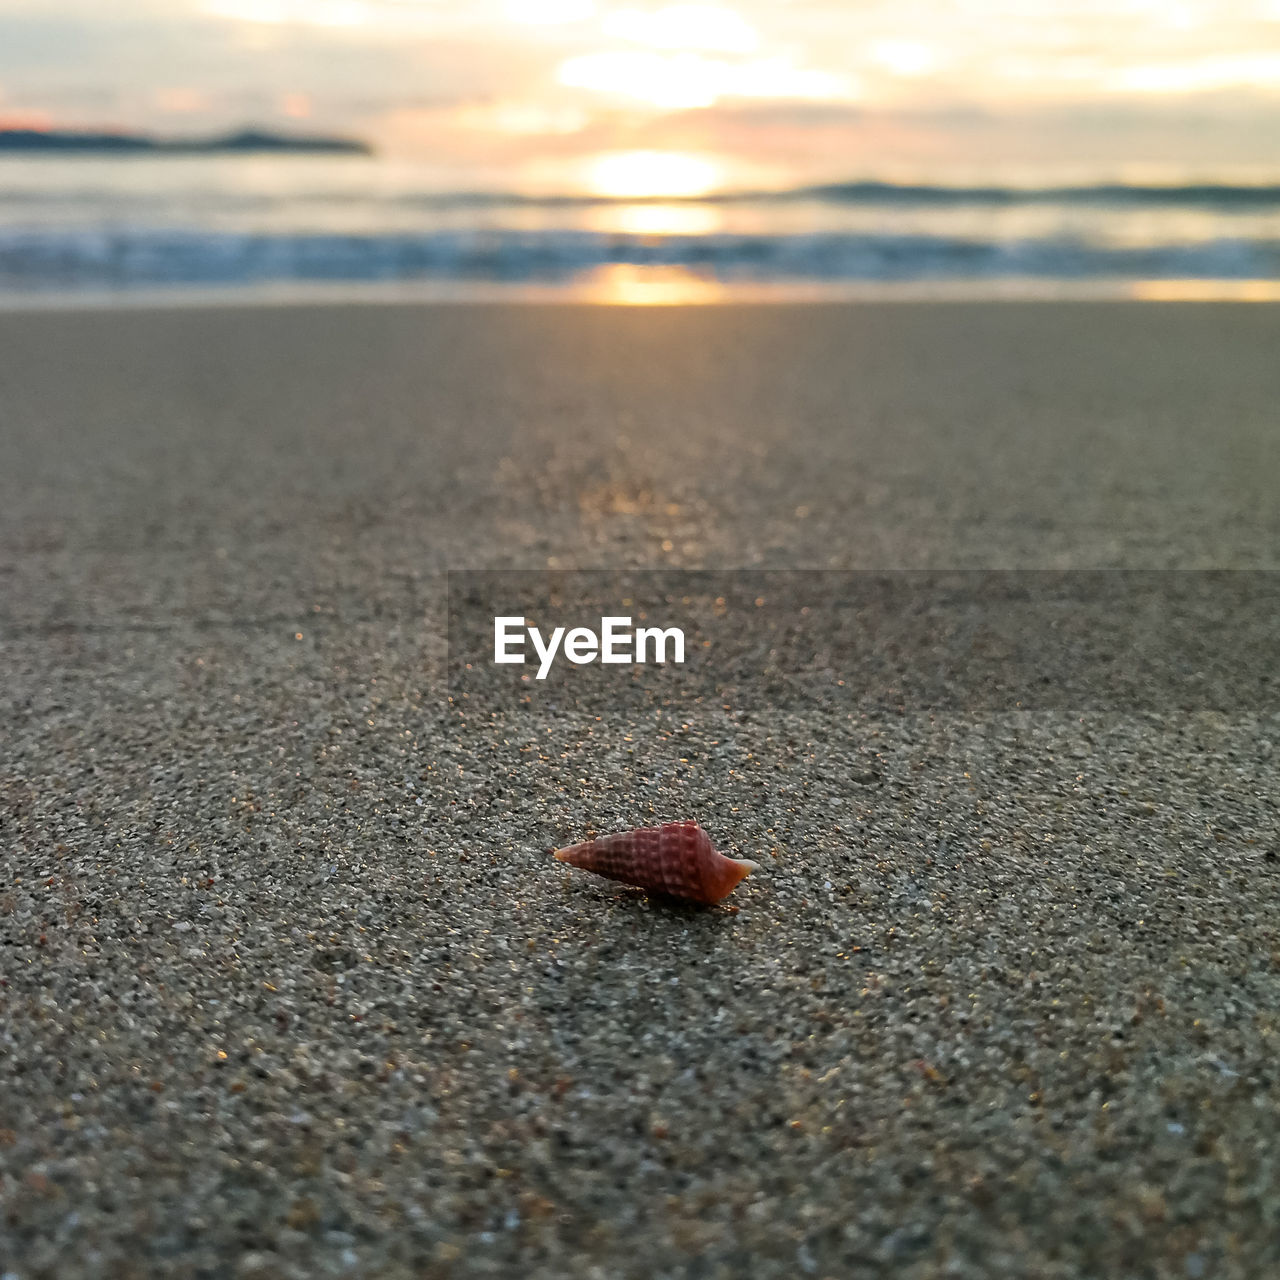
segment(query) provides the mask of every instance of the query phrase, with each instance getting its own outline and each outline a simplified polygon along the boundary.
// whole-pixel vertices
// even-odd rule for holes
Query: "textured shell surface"
[[[608,835],[555,851],[559,860],[603,876],[653,892],[711,905],[726,897],[746,875],[757,868],[756,862],[726,857],[715,850],[707,833],[694,821],[683,821]]]

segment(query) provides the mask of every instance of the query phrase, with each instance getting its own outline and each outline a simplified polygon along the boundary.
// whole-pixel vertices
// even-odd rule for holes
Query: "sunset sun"
[[[719,167],[707,159],[687,153],[654,151],[629,151],[602,154],[591,161],[587,170],[587,185],[594,194],[617,198],[692,197],[706,194],[719,186],[721,175]]]

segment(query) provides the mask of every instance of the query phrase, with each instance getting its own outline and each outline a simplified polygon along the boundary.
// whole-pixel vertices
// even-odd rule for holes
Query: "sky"
[[[387,155],[420,161],[478,181],[500,174],[530,188],[578,184],[639,194],[875,176],[967,180],[1010,176],[1275,176],[1280,170],[1280,0],[735,0],[733,4],[619,0],[111,0],[0,0],[0,124],[121,126],[193,134],[247,123],[358,135]]]

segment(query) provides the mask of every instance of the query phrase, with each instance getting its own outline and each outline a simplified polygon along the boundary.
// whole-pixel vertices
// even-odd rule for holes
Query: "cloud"
[[[664,0],[173,0],[0,0],[0,76],[7,113],[45,113],[56,122],[209,129],[250,120],[284,123],[305,101],[313,126],[356,132],[427,158],[505,164],[571,155],[586,148],[717,151],[763,167],[835,174],[897,166],[1112,163],[1180,155],[1193,166],[1270,162],[1280,100],[1280,66],[1274,53],[1280,10],[1237,0],[1133,0],[1044,0],[1034,5],[998,0],[790,0]]]
[[[360,118],[409,104],[452,104],[502,92],[523,92],[539,81],[539,73],[519,46],[446,38],[428,42],[364,41],[334,45],[332,31],[319,28],[246,27],[196,13],[171,14],[162,20],[104,15],[99,9],[96,17],[33,17],[0,11],[0,77],[13,104],[47,110],[56,123],[104,122],[144,127],[156,124],[156,111],[185,93],[189,104],[202,103],[186,112],[185,125],[214,127],[247,119],[274,119],[292,95],[304,95],[311,104],[313,119],[326,127],[350,128]]]
[[[1132,99],[1076,104],[1047,103],[1028,108],[966,103],[896,108],[860,104],[722,103],[706,109],[665,115],[627,132],[631,145],[660,150],[680,150],[745,157],[760,179],[830,181],[880,175],[978,180],[982,174],[1049,176],[1054,168],[1070,173],[1120,172],[1139,162],[1211,176],[1233,166],[1250,166],[1270,160],[1272,140],[1280,129],[1280,100],[1236,91],[1172,105]]]
[[[567,60],[558,67],[557,80],[563,85],[609,95],[630,98],[659,107],[678,109],[709,106],[725,98],[772,98],[791,100],[851,98],[856,92],[856,83],[851,77],[821,70],[796,66],[784,58],[726,60],[688,51],[670,54],[638,50],[611,50],[580,55]]]

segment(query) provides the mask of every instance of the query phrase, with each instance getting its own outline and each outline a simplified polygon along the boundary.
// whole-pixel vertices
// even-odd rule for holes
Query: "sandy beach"
[[[16,1277],[832,1277],[1257,1278],[1280,1272],[1280,701],[1266,641],[1280,559],[1280,306],[1219,304],[961,302],[645,309],[539,306],[216,307],[0,314],[0,1274]],[[813,618],[813,665],[800,685],[740,649],[730,680],[707,663],[682,683],[613,687],[601,672],[536,704],[448,700],[446,570],[573,569],[806,570],[1226,570],[1240,649],[1207,694],[1152,682],[1124,704],[1080,695],[1010,707],[975,676],[940,705],[851,694],[861,671],[837,614]],[[762,864],[722,910],[673,906],[563,867],[549,853],[585,833],[696,816],[724,849]],[[801,574],[776,573],[771,603],[798,614]],[[1213,602],[1213,579],[1172,573],[1199,602]],[[932,656],[924,642],[897,653],[908,669]],[[1124,626],[1124,601],[1097,614]]]

